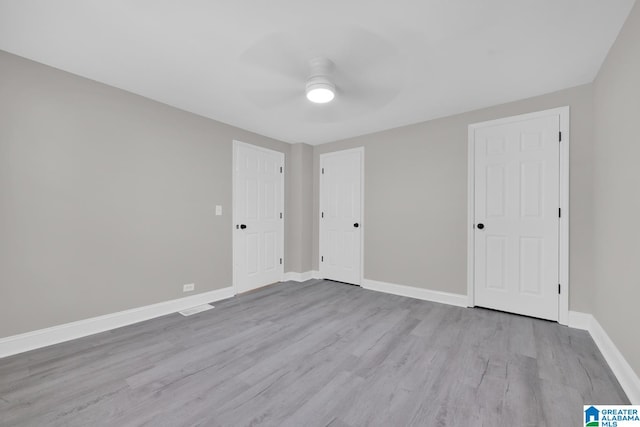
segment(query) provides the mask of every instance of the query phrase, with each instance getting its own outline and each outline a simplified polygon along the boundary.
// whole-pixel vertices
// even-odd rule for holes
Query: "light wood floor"
[[[283,283],[217,303],[215,309],[186,318],[175,314],[101,334],[0,360],[0,425],[5,426],[294,426],[463,426],[581,426],[583,403],[620,404],[629,402],[588,333],[545,321],[481,309],[459,308],[363,290],[353,286],[324,281]]]

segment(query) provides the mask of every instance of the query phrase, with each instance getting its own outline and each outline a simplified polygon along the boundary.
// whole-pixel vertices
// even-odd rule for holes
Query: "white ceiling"
[[[284,141],[319,144],[559,90],[592,81],[631,8],[635,0],[297,0],[0,0],[0,49],[211,118]],[[309,58],[325,55],[336,64],[337,98],[329,105],[314,105],[305,100],[304,86]]]

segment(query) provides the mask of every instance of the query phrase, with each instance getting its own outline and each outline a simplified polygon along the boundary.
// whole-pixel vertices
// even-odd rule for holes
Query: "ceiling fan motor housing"
[[[326,58],[318,57],[310,60],[309,62],[311,73],[306,83],[306,89],[307,97],[313,102],[322,103],[330,101],[334,97],[335,91],[335,85],[330,81],[328,77],[333,69],[333,63]],[[324,93],[318,99],[314,99],[313,93]]]
[[[331,90],[331,91],[335,92],[335,85],[324,76],[315,76],[311,77],[307,80],[306,87],[306,91],[308,92],[312,90],[320,88],[327,89]]]

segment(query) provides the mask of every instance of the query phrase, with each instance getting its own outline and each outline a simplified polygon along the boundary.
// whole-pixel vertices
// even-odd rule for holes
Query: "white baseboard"
[[[468,303],[468,299],[466,295],[455,294],[430,290],[408,286],[389,283],[367,279],[363,279],[362,283],[362,287],[367,289],[407,297],[462,307],[467,307]]]
[[[591,324],[594,319],[592,315],[585,313],[573,311],[569,311],[569,317],[567,326],[578,329],[590,331]]]
[[[575,312],[569,312],[569,326],[588,331],[625,392],[631,403],[635,405],[640,405],[640,378],[634,371],[624,357],[595,317],[590,314]]]
[[[592,318],[591,326],[589,332],[620,383],[632,404],[636,405],[640,405],[640,378],[636,374],[619,350],[597,320],[598,319]]]
[[[125,326],[180,311],[192,307],[229,298],[234,296],[234,291],[232,287],[228,287],[186,297],[109,314],[73,322],[8,337],[0,338],[0,358],[5,357],[83,337]]]
[[[319,279],[320,277],[319,271],[308,271],[303,273],[293,272],[289,272],[285,273],[282,281],[290,281],[303,282],[312,279]]]

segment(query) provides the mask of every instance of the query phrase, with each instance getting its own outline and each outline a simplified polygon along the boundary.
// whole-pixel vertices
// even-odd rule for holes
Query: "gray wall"
[[[231,208],[232,140],[236,139],[284,152],[289,166],[290,145],[175,109],[144,98],[5,53],[0,51],[0,271],[0,337],[182,297],[182,283],[196,283],[196,294],[232,285],[231,241],[232,237]],[[301,252],[286,234],[285,260]],[[286,191],[287,213],[298,204]],[[223,216],[214,216],[216,203],[223,205]]]
[[[640,322],[640,232],[640,134],[637,127],[640,122],[640,3],[636,3],[599,73],[594,85],[594,96],[596,127],[595,134],[594,217],[595,277],[595,316],[635,371],[640,376],[640,346],[637,339]]]
[[[288,170],[290,181],[289,193],[291,194],[292,206],[285,222],[288,232],[288,241],[291,248],[296,247],[297,251],[290,251],[288,260],[287,271],[298,272],[307,272],[312,270],[312,218],[312,212],[314,196],[312,185],[313,181],[312,174],[313,150],[312,146],[305,144],[292,144],[291,149],[291,165]]]
[[[468,124],[568,105],[571,109],[570,198],[571,220],[570,240],[571,247],[570,268],[571,280],[570,309],[591,313],[593,300],[592,201],[593,120],[592,85],[585,85],[542,96],[333,143],[314,147],[314,190],[318,192],[318,176],[319,154],[359,146],[365,146],[365,231],[364,278],[459,294],[467,294],[466,273],[467,158]],[[318,269],[318,197],[314,206],[314,269]]]

